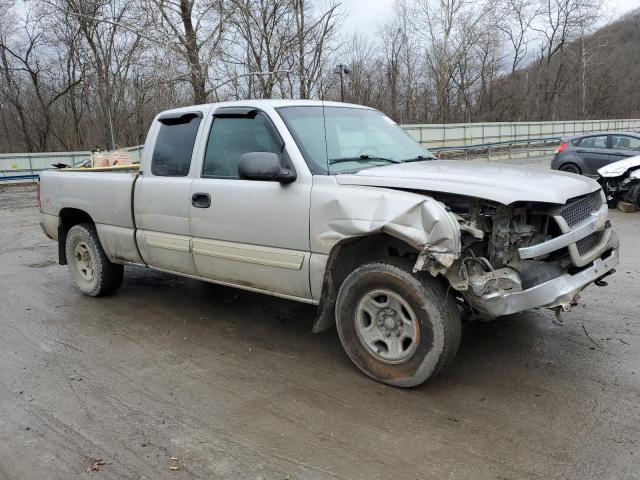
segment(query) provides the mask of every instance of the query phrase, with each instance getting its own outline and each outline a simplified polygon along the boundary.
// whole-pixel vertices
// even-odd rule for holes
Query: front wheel
[[[336,303],[336,325],[341,342],[348,356],[361,371],[378,381],[399,387],[410,387],[419,385],[440,371],[456,354],[461,338],[461,318],[455,302],[440,282],[425,273],[412,273],[412,262],[405,259],[395,258],[367,263],[359,267],[348,276],[340,288]]]
[[[91,224],[81,224],[73,226],[68,232],[65,245],[66,257],[74,284],[84,294],[90,296],[100,296],[114,293],[120,286],[123,279],[123,266],[110,262],[100,243],[95,227]]]

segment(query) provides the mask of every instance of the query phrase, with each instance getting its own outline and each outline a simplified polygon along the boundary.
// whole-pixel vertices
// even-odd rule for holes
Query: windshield
[[[347,107],[297,106],[277,108],[279,113],[293,136],[313,174],[330,174],[354,172],[367,168],[409,161],[431,160],[435,157],[388,117],[375,110]]]

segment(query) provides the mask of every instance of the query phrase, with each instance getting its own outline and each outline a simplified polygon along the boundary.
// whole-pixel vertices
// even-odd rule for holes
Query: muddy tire
[[[66,257],[74,284],[84,294],[90,296],[101,296],[110,294],[116,291],[122,283],[123,275],[123,266],[109,261],[101,245],[94,225],[86,223],[73,226],[68,232],[65,245]]]
[[[365,374],[378,381],[400,387],[411,387],[419,385],[439,372],[456,354],[461,339],[461,317],[455,302],[442,283],[425,273],[413,274],[412,269],[414,263],[397,257],[362,264],[346,278],[339,291],[336,303],[336,325],[341,342],[346,352],[355,365]]]

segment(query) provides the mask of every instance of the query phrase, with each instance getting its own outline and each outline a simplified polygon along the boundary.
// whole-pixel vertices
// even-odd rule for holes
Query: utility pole
[[[109,101],[108,110],[108,118],[110,130],[111,148],[112,151],[115,151],[115,147],[114,134],[113,124],[111,114],[111,106]]]
[[[341,98],[341,102],[344,102],[344,75],[347,75],[351,73],[351,70],[347,65],[340,63],[334,68],[334,74],[339,74],[340,76],[340,86]]]

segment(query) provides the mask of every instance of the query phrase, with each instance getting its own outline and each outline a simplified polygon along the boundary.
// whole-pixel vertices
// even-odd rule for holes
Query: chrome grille
[[[598,211],[602,204],[601,190],[599,190],[580,198],[563,207],[560,211],[560,214],[564,219],[570,228],[572,228],[589,218],[592,213]]]
[[[598,246],[601,241],[605,231],[599,231],[593,233],[582,239],[576,242],[576,246],[580,255],[583,256],[591,251]]]

